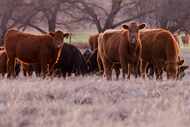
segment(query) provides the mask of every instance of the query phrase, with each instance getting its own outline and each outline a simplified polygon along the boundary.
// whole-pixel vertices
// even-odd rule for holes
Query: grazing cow
[[[98,54],[102,61],[104,70],[104,74],[107,78],[109,80],[111,79],[112,71],[112,67],[113,69],[114,65],[118,65],[120,62],[123,73],[123,78],[125,78],[125,74],[128,67],[128,79],[130,79],[130,74],[133,67],[135,73],[135,77],[137,77],[138,69],[139,64],[141,55],[141,42],[139,36],[139,30],[144,28],[145,26],[145,24],[137,25],[138,24],[134,22],[129,25],[123,25],[123,29],[119,30],[108,30],[103,33],[100,34],[98,40]],[[114,66],[116,67],[118,67],[118,66]]]
[[[87,67],[84,59],[80,51],[74,46],[70,44],[65,43],[63,48],[62,49],[59,60],[56,62],[58,63],[56,63],[54,68],[56,76],[57,75],[61,75],[61,73],[64,78],[67,74],[69,76],[73,73],[75,73],[75,75],[80,75],[80,74],[84,75],[87,71]]]
[[[10,30],[6,32],[5,37],[5,48],[7,52],[8,58],[8,76],[15,76],[14,71],[14,66],[15,60],[16,58],[26,63],[31,63],[40,64],[41,68],[43,72],[43,75],[44,77],[47,72],[47,68],[49,64],[49,69],[48,67],[50,73],[52,72],[54,64],[58,57],[59,51],[62,47],[63,45],[64,37],[68,37],[68,33],[64,33],[60,31],[56,31],[56,32],[43,35],[35,35],[27,33],[20,32],[15,30]]]
[[[88,41],[91,49],[92,51],[98,48],[98,41],[99,33],[95,34],[90,36]]]
[[[179,59],[177,63],[178,63],[178,68],[177,66],[178,70],[177,75],[177,79],[182,79],[185,75],[185,70],[189,68],[189,66],[185,65],[184,64],[184,60],[179,58],[178,56]],[[153,75],[157,73],[157,69],[155,68],[153,64],[148,64],[148,67],[146,69],[146,73],[149,78],[153,78],[155,76]],[[166,73],[166,65],[161,72],[159,77],[161,78],[159,79],[162,79],[162,75],[165,70]]]
[[[6,66],[7,62],[7,55],[5,50],[0,50],[0,72],[2,75],[3,76],[6,74],[7,70],[7,64]]]
[[[145,77],[145,73],[147,65],[150,63],[152,63],[153,64],[155,69],[156,69],[156,79],[161,79],[161,74],[164,68],[166,69],[167,75],[168,78],[172,78],[176,79],[178,71],[178,61],[179,51],[179,47],[174,37],[171,32],[168,31],[163,29],[148,29],[141,32],[140,35],[142,46],[142,67],[143,77]]]

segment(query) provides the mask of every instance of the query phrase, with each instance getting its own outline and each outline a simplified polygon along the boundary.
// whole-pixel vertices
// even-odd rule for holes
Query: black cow
[[[70,44],[65,43],[63,47],[59,58],[56,64],[55,65],[54,70],[54,74],[60,76],[62,75],[63,77],[70,76],[71,76],[72,72],[73,73],[76,75],[85,75],[86,72],[87,74],[87,66],[84,59],[82,54],[81,53],[79,49],[78,49],[74,46]]]

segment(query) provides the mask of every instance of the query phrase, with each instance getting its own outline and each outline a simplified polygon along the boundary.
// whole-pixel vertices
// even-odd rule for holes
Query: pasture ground
[[[189,127],[190,123],[190,72],[188,69],[186,77],[181,81],[163,81],[135,79],[127,80],[111,81],[107,81],[98,76],[92,75],[85,77],[75,77],[73,76],[66,79],[59,78],[49,79],[48,78],[44,80],[40,78],[32,77],[23,77],[21,74],[17,79],[11,80],[0,78],[0,127]],[[184,57],[187,63],[185,64],[190,64],[190,49],[184,49],[183,52]]]

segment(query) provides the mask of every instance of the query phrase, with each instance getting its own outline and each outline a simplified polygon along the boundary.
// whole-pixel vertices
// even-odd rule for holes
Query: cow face
[[[87,50],[86,48],[83,54],[83,56],[85,60],[86,62],[87,60],[90,56],[92,53],[91,49],[87,48]]]
[[[137,25],[138,24],[134,22],[132,23],[128,26],[129,25],[123,25],[123,28],[129,31],[129,42],[131,46],[135,47],[137,45],[139,37],[139,30],[144,28],[145,26],[145,24]]]
[[[166,66],[167,78],[170,79],[176,79],[178,71],[178,64],[176,63],[168,63]]]
[[[189,66],[182,65],[184,64],[184,60],[182,58],[181,60],[179,56],[178,58],[178,62],[176,63],[170,63],[166,64],[166,68],[167,76],[168,79],[177,79],[175,78],[180,79],[182,79],[185,75],[185,70],[189,68]]]
[[[56,43],[58,46],[59,47],[63,46],[64,40],[64,38],[67,38],[71,35],[68,33],[64,33],[61,31],[58,31],[54,32],[50,32],[49,35],[50,35],[54,38]]]
[[[186,70],[190,67],[186,65],[181,65],[183,66],[179,66],[178,71],[177,79],[179,79],[179,80],[183,78],[185,75],[185,70]]]
[[[190,66],[184,65],[182,64],[184,64],[184,60],[182,58],[181,60],[179,56],[178,58],[179,62],[178,63],[178,68],[177,79],[182,79],[185,75],[185,69],[186,71],[189,67]]]

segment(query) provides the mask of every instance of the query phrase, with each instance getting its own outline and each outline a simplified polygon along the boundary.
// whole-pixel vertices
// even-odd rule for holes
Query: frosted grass
[[[131,80],[107,81],[101,77],[93,75],[85,77],[75,77],[73,76],[65,79],[61,78],[45,79],[37,78],[33,75],[32,77],[25,77],[21,74],[18,78],[10,80],[0,77],[0,127],[189,127],[190,123],[190,70],[187,70],[185,78],[181,81],[169,81],[165,80],[163,81],[135,79],[133,77]],[[185,52],[184,56],[187,63],[190,63],[189,54]]]
[[[190,82],[187,77],[182,81],[163,81],[135,79],[130,80],[108,81],[94,75],[93,76],[83,77],[72,77],[65,79],[61,78],[47,79],[44,80],[40,78],[26,78],[21,76],[15,80],[1,79],[0,82],[0,126],[5,127],[79,127],[108,127],[112,126],[123,127],[166,127],[170,126],[175,127],[188,127],[190,123]]]

